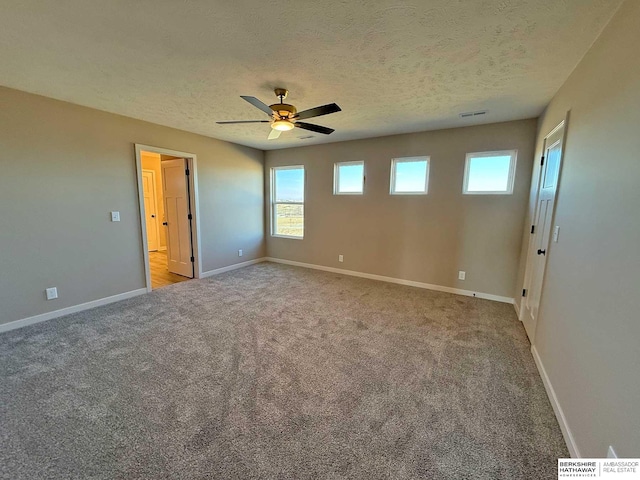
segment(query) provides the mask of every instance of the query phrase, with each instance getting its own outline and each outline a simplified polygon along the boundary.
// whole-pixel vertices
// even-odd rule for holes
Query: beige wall
[[[266,172],[273,166],[304,164],[306,172],[305,240],[284,239],[267,236],[267,254],[272,257],[398,278],[508,297],[512,297],[517,273],[522,231],[529,188],[536,127],[536,119],[386,137],[266,152]],[[466,152],[518,149],[514,195],[465,195],[461,194]],[[389,196],[390,163],[393,157],[425,155],[431,156],[429,194],[425,196]],[[334,162],[365,160],[366,186],[364,196],[336,196],[332,195]],[[466,281],[457,280],[458,270],[466,270]],[[338,263],[338,254],[344,255],[344,263]],[[269,190],[269,174],[264,187]]]
[[[0,324],[141,288],[145,283],[135,164],[134,143],[139,143],[197,154],[199,202],[203,270],[207,271],[264,256],[263,152],[217,140],[13,90],[0,88],[0,293]],[[60,299],[45,302],[44,288],[57,285]],[[112,224],[108,213],[113,210],[121,211],[121,222]],[[245,255],[239,260],[237,252],[242,247]]]
[[[163,184],[161,162],[161,155],[156,153],[142,151],[140,155],[142,169],[151,170],[154,172],[156,187],[157,206],[156,207],[158,221],[160,226],[158,240],[158,245],[160,249],[166,249],[166,230],[162,225],[164,217]]]
[[[587,457],[606,457],[608,445],[613,445],[619,456],[640,457],[640,187],[640,64],[637,50],[640,43],[640,1],[627,0],[555,97],[540,120],[536,151],[541,154],[543,137],[570,112],[563,166],[557,200],[554,224],[560,226],[559,242],[550,244],[538,323],[534,344],[564,413],[580,454]]]

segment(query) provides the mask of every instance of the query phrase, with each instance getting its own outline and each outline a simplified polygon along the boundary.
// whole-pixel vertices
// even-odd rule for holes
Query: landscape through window
[[[304,234],[304,166],[293,166],[291,167],[276,167],[272,169],[272,235],[279,236],[299,238],[303,238]]]

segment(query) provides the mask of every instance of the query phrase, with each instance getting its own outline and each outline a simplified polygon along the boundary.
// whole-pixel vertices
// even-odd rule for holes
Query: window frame
[[[333,195],[364,195],[366,179],[365,166],[365,161],[349,161],[347,162],[334,162],[334,182]],[[339,170],[340,166],[347,166],[350,165],[362,165],[362,192],[338,192],[339,182]]]
[[[390,189],[389,191],[390,195],[427,195],[429,188],[430,164],[430,156],[412,156],[410,157],[402,157],[392,158],[390,177]],[[425,186],[425,191],[415,191],[399,192],[395,190],[396,170],[396,164],[401,163],[424,162],[422,161],[426,161]]]
[[[512,195],[514,188],[517,159],[517,150],[503,150],[495,151],[475,152],[467,153],[465,159],[465,166],[462,189],[462,193],[465,195]],[[470,160],[474,158],[494,157],[496,156],[509,156],[511,157],[507,182],[507,190],[503,191],[469,191],[468,186],[470,170]]]
[[[277,191],[276,186],[276,172],[279,170],[287,170],[302,169],[303,175],[303,199],[305,198],[306,182],[306,173],[304,165],[287,165],[283,166],[277,166],[271,167],[271,199],[270,213],[271,219],[271,236],[273,237],[299,240],[303,240],[305,231],[304,212],[305,201],[300,202],[276,202],[276,195]],[[301,236],[276,234],[276,209],[277,205],[303,205],[303,227]]]

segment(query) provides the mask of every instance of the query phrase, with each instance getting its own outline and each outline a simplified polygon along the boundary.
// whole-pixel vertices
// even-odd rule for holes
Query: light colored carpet
[[[569,456],[529,350],[529,343],[511,305],[268,263],[263,263],[208,279],[173,285],[136,298],[0,335],[0,475],[13,479],[91,478],[348,479],[556,479],[556,458]]]

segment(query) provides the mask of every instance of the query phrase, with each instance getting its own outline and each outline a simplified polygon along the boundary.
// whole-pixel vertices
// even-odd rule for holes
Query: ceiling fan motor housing
[[[270,105],[270,107],[273,111],[275,115],[276,115],[281,119],[288,119],[293,117],[297,113],[297,109],[293,105],[281,103]]]

